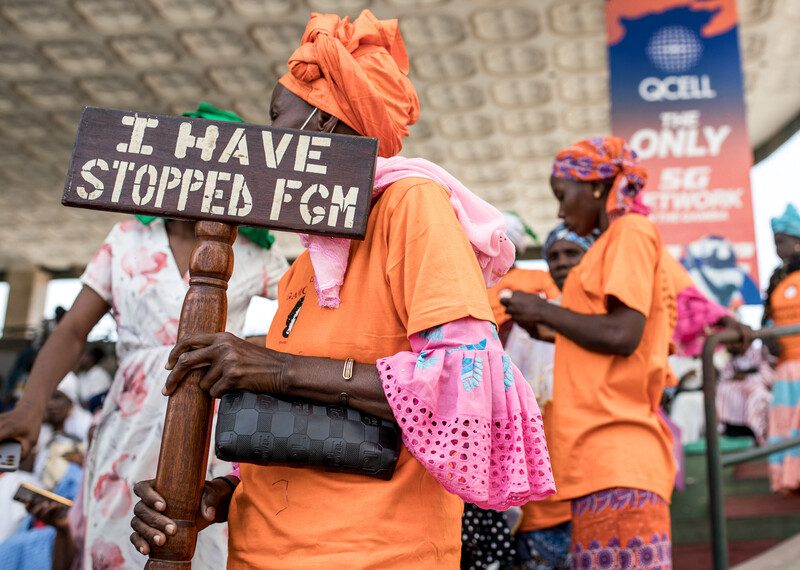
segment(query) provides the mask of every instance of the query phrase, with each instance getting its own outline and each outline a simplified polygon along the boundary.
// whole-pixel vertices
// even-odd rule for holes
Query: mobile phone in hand
[[[21,445],[19,441],[12,439],[9,439],[0,441],[0,472],[9,472],[18,470],[21,457]]]
[[[28,483],[22,483],[13,497],[14,500],[27,505],[39,498],[53,501],[60,504],[65,513],[72,505],[72,501],[66,498],[36,486]]]

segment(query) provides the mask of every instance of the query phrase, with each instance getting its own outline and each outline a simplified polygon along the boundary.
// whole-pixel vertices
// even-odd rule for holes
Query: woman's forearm
[[[327,404],[345,403],[355,409],[385,419],[395,419],[384,394],[380,377],[376,365],[354,363],[351,379],[347,380],[343,377],[345,361],[324,358],[301,356],[292,356],[287,363],[285,370],[286,380],[286,395],[308,399]],[[341,395],[346,393],[346,398]]]
[[[644,326],[644,316],[634,310],[621,306],[605,314],[596,314],[590,315],[577,313],[553,304],[548,304],[541,309],[541,318],[542,322],[587,350],[601,353],[628,356],[634,352],[639,344]]]
[[[52,570],[68,570],[71,566],[76,554],[76,548],[70,532],[68,528],[62,529],[58,527],[53,547],[52,566]]]

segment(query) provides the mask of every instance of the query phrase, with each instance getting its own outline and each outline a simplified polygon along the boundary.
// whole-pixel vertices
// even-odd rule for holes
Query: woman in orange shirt
[[[522,516],[514,542],[515,557],[514,569],[559,570],[569,568],[570,563],[571,525],[571,507],[569,501],[561,500],[557,494],[545,500],[530,502],[522,506]],[[533,344],[526,332],[515,329],[509,337],[506,347],[509,355],[531,384],[542,410],[544,421],[545,436],[548,437],[552,430],[553,360],[552,337],[547,344],[539,343],[538,347],[551,347],[546,369],[539,358],[532,361]],[[556,286],[556,294],[544,292],[544,298],[551,300],[560,298],[564,283],[570,271],[577,265],[594,242],[595,235],[580,236],[560,224],[549,233],[541,253],[548,265],[549,275]],[[511,283],[501,295],[506,296],[512,291],[537,292],[516,288]]]
[[[397,419],[404,443],[392,479],[385,481],[357,474],[241,463],[240,474],[207,483],[203,513],[206,521],[229,519],[229,568],[458,568],[463,500],[498,510],[550,495],[554,488],[538,407],[529,386],[501,349],[485,290],[507,271],[514,257],[500,213],[471,193],[443,169],[425,160],[395,157],[419,111],[416,93],[407,77],[408,59],[396,20],[379,21],[366,9],[354,22],[331,14],[312,14],[300,46],[289,59],[289,70],[272,94],[272,126],[377,137],[380,144],[371,211],[364,241],[304,236],[307,247],[279,283],[278,309],[263,349],[223,335],[199,335],[178,343],[169,360],[172,371],[165,390],[170,393],[192,367],[209,367],[199,386],[216,398],[232,388],[330,404],[348,402],[352,408],[386,419]],[[174,532],[176,523],[160,515],[165,503],[145,481],[135,491],[143,499],[137,506],[132,542],[145,554],[152,544],[164,544]]]
[[[511,318],[531,332],[541,323],[557,330],[551,436],[553,464],[560,498],[572,500],[573,567],[584,568],[671,568],[671,550],[669,504],[675,473],[670,431],[657,412],[667,377],[669,344],[676,317],[675,289],[664,268],[665,250],[657,230],[644,214],[648,211],[638,199],[647,175],[625,141],[615,136],[583,140],[557,154],[550,183],[560,204],[559,214],[568,228],[583,236],[599,229],[601,235],[565,280],[561,307],[519,292],[504,301]]]
[[[513,568],[568,568],[571,512],[569,502],[558,501],[551,497],[544,501],[532,501],[523,506],[518,531],[513,540],[506,513],[481,509],[469,502],[465,506],[462,527],[462,569],[485,568],[497,563],[504,567],[513,562]],[[501,339],[509,356],[531,386],[542,409],[546,438],[548,430],[547,410],[552,393],[553,338],[543,342],[531,339],[527,332],[513,325],[500,300],[500,294],[509,291],[521,291],[553,299],[560,297],[560,289],[568,272],[580,259],[593,241],[593,237],[579,237],[560,224],[548,236],[542,251],[550,271],[514,267],[487,291]],[[526,235],[533,237],[532,232],[516,214],[506,212],[507,233],[519,256],[526,248]]]
[[[777,253],[782,262],[772,275],[767,292],[763,324],[773,326],[795,325],[800,323],[800,215],[795,207],[790,204],[782,216],[771,221]],[[769,422],[769,443],[776,443],[800,433],[800,336],[778,338],[778,343],[771,343],[770,347],[779,359],[772,390],[772,399]],[[795,448],[771,455],[769,460],[771,485],[774,491],[797,492],[800,487],[800,459]]]

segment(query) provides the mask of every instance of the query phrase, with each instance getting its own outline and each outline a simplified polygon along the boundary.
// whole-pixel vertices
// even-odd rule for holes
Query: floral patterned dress
[[[181,275],[170,248],[164,220],[157,220],[146,226],[134,219],[116,225],[86,269],[81,281],[100,295],[112,308],[118,331],[117,354],[119,367],[101,413],[101,417],[86,462],[82,506],[85,517],[86,535],[82,555],[83,567],[87,569],[131,569],[143,567],[146,560],[129,542],[135,497],[132,492],[133,483],[155,477],[167,399],[160,393],[168,374],[164,367],[170,350],[176,341],[181,308],[188,285],[188,275]],[[288,266],[276,247],[268,251],[240,237],[233,246],[235,268],[229,285],[227,331],[241,334],[249,302],[253,296],[276,297],[278,281]],[[199,535],[193,569],[217,569],[226,567],[227,525],[213,525]],[[224,475],[230,471],[230,465],[217,460],[211,453],[208,477]]]

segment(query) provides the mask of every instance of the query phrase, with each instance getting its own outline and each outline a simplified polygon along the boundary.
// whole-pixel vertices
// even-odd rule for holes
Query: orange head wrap
[[[380,139],[379,154],[385,157],[395,156],[402,149],[402,140],[409,132],[407,127],[416,122],[419,114],[419,103],[415,89],[407,76],[409,68],[408,58],[397,20],[379,20],[367,9],[354,21],[331,14],[312,13],[299,47],[288,60],[289,72],[280,79],[280,83],[290,91],[310,104],[340,119],[360,134]]]

